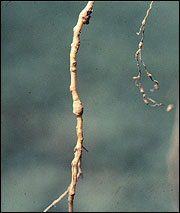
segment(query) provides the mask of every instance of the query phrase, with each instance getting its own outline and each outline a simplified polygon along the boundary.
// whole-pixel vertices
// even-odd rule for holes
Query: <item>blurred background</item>
[[[124,212],[177,212],[179,208],[175,193],[177,186],[169,176],[168,162],[170,151],[172,156],[177,156],[173,162],[178,162],[179,154],[175,155],[172,146],[174,139],[179,143],[178,131],[179,120],[177,116],[179,89],[179,2],[173,1],[158,1],[154,3],[146,23],[144,43],[142,51],[142,56],[148,70],[160,84],[160,90],[152,94],[148,91],[154,86],[143,71],[142,77],[144,88],[147,94],[159,102],[167,104],[174,104],[173,110],[167,113],[163,107],[151,108],[145,105],[133,79],[137,74],[137,68],[135,56],[141,37],[136,35],[148,8],[150,1],[137,1],[107,2],[95,2],[89,25],[83,26],[80,38],[81,43],[77,57],[77,89],[84,108],[83,120],[84,145],[89,152],[83,150],[82,165],[84,177],[78,181],[74,203],[74,210],[88,212],[97,211]],[[73,28],[77,22],[80,11],[86,6],[86,1],[69,2],[61,1],[1,1],[1,57],[2,61],[1,86],[2,91],[1,126],[2,135],[1,154],[1,187],[1,212],[41,212],[53,201],[65,191],[71,180],[71,162],[73,158],[73,150],[76,143],[76,119],[72,112],[72,98],[69,89],[70,84],[69,61],[70,47],[73,35]],[[49,211],[53,212],[64,212],[68,210],[67,195],[60,203]]]

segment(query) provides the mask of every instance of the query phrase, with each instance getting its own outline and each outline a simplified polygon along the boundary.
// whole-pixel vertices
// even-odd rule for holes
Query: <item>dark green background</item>
[[[74,206],[75,211],[120,211],[133,212],[178,211],[168,179],[167,159],[175,116],[179,85],[179,2],[167,1],[155,2],[147,20],[142,56],[149,72],[160,82],[160,90],[151,95],[148,91],[154,84],[143,74],[143,81],[144,87],[148,94],[159,102],[175,104],[174,109],[167,114],[162,107],[156,108],[151,108],[145,105],[132,77],[137,75],[137,69],[135,56],[140,38],[136,34],[149,6],[149,2],[144,1],[130,2],[112,2],[95,2],[90,24],[83,27],[80,37],[81,43],[77,57],[77,87],[79,95],[84,107],[84,145],[89,152],[83,151],[82,166],[85,178],[79,180],[77,185]],[[76,141],[76,119],[72,112],[72,99],[69,90],[70,81],[69,64],[69,56],[73,33],[72,29],[76,25],[79,13],[85,6],[87,2],[30,1],[30,2],[5,1],[1,3],[2,33],[1,43],[2,93],[2,181],[2,211],[18,211],[41,212],[55,199],[66,190],[71,178],[71,162]],[[67,196],[51,211],[67,211]]]

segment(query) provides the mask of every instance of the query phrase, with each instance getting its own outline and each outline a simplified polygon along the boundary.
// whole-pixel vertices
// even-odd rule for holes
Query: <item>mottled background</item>
[[[154,3],[146,24],[145,37],[142,55],[149,71],[160,83],[160,90],[151,95],[148,91],[154,84],[143,74],[143,81],[144,87],[148,94],[159,102],[175,104],[174,109],[170,113],[165,112],[163,107],[151,108],[145,105],[132,77],[137,75],[135,56],[140,38],[136,34],[145,15],[150,3],[146,1],[124,2],[95,2],[89,25],[83,27],[80,38],[81,43],[77,58],[77,87],[79,95],[84,107],[84,145],[89,152],[83,151],[82,166],[84,174],[84,178],[78,181],[74,205],[75,211],[101,211],[152,212],[159,211],[163,212],[178,211],[177,203],[173,193],[174,189],[168,180],[167,160],[173,137],[173,128],[176,115],[179,87],[179,2],[171,1],[158,1]],[[72,112],[72,99],[69,90],[70,81],[69,64],[69,56],[73,33],[72,29],[77,22],[79,13],[85,6],[87,2],[29,1],[4,1],[1,5],[1,22],[2,36],[1,40],[2,96],[1,126],[2,134],[2,152],[1,205],[2,211],[10,211],[41,212],[55,199],[66,190],[71,178],[71,162],[76,141],[76,119]],[[55,207],[51,211],[67,211],[67,196]]]

